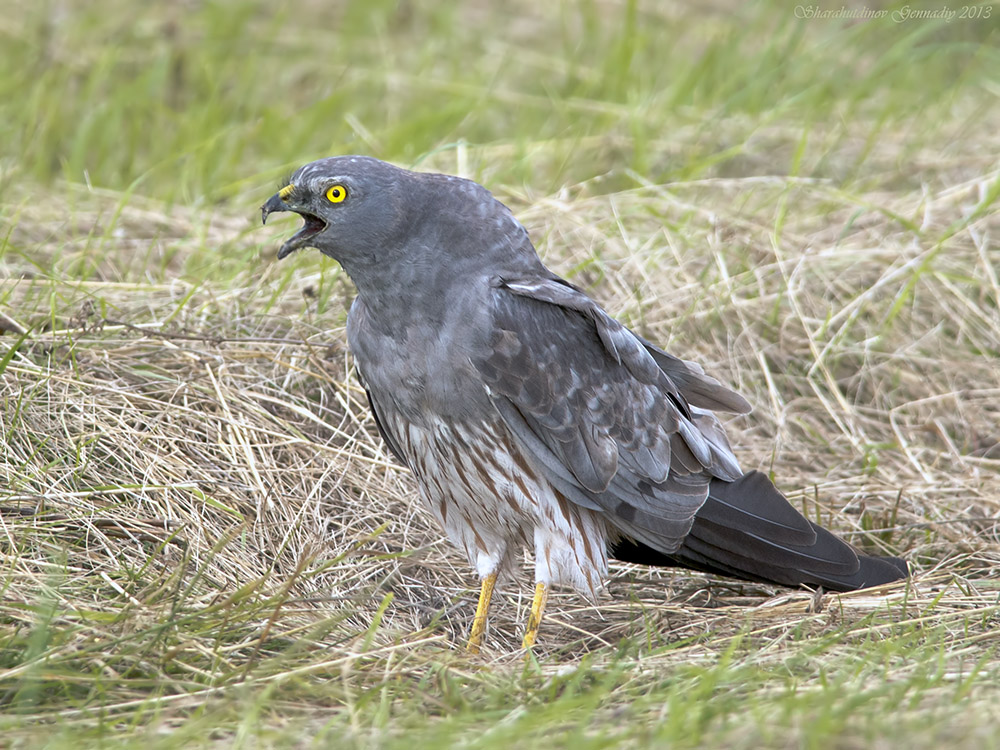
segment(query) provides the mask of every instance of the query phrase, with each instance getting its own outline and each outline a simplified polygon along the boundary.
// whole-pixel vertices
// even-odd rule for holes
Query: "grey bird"
[[[543,266],[525,228],[481,185],[459,177],[409,171],[369,157],[342,155],[305,164],[262,207],[262,219],[279,210],[299,213],[305,225],[280,248],[278,259],[308,245],[339,262],[358,288],[346,322],[348,340],[379,431],[391,451],[416,477],[423,503],[480,576],[481,592],[467,648],[478,652],[486,627],[489,604],[498,575],[509,574],[524,546],[534,552],[536,588],[523,643],[529,649],[535,641],[550,585],[565,585],[594,598],[606,579],[609,558],[658,566],[680,566],[756,582],[847,591],[905,579],[909,569],[901,558],[868,556],[799,514],[763,473],[741,470],[715,412],[748,413],[749,402],[705,373],[699,365],[672,356],[619,323],[584,292]]]

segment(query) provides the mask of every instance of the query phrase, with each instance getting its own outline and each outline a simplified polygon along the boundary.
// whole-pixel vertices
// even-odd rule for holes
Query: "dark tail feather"
[[[713,480],[708,498],[695,517],[693,527],[679,549],[669,555],[638,542],[623,538],[610,546],[610,555],[622,561],[661,566],[681,566],[701,571],[753,581],[791,586],[821,587],[835,591],[848,591],[875,586],[905,578],[910,574],[906,562],[899,558],[868,556],[801,515],[762,473],[753,471],[732,482]]]

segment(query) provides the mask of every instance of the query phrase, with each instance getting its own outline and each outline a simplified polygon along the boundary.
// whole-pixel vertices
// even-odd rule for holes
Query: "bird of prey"
[[[680,566],[751,581],[849,591],[906,578],[909,569],[902,559],[867,555],[800,515],[763,473],[741,470],[715,412],[747,413],[751,405],[692,362],[677,358],[623,326],[584,292],[543,266],[524,226],[482,185],[454,176],[409,171],[369,157],[340,155],[303,165],[262,207],[262,219],[279,210],[299,213],[305,225],[280,247],[278,259],[308,245],[338,261],[358,289],[347,320],[348,341],[377,426],[389,449],[415,475],[424,505],[479,574],[481,589],[467,648],[476,653],[483,641],[493,587],[526,546],[534,552],[536,587],[522,646],[534,645],[550,585],[565,585],[594,598],[607,574],[609,558],[658,566]]]

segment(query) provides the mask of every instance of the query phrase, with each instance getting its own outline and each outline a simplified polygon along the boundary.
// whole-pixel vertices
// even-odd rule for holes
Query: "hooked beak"
[[[266,224],[267,219],[270,214],[275,212],[290,211],[283,199],[280,192],[270,197],[261,207],[262,220],[262,224]]]
[[[269,215],[276,212],[294,212],[302,216],[305,222],[302,228],[282,245],[277,254],[279,260],[284,258],[296,250],[307,245],[314,236],[326,229],[327,225],[325,221],[310,213],[300,210],[288,202],[294,189],[294,185],[288,185],[268,199],[261,207],[262,223],[265,224]]]

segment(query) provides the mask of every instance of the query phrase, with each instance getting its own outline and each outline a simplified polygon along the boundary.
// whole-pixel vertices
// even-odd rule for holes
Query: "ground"
[[[609,2],[492,6],[485,2],[262,3],[34,3],[0,0],[0,548],[0,744],[12,747],[634,747],[996,747],[1000,710],[1000,271],[999,15],[991,5],[955,7],[952,20],[914,17],[889,4],[884,18],[835,18],[782,4]],[[297,219],[259,225],[258,206],[299,163],[349,151],[473,177],[514,208],[549,265],[587,290],[630,326],[741,390],[755,410],[727,424],[743,467],[766,470],[799,508],[863,548],[905,556],[916,572],[910,584],[839,596],[744,584],[681,571],[614,565],[606,594],[594,605],[564,591],[553,595],[534,660],[517,651],[530,600],[532,564],[498,602],[482,656],[462,652],[479,587],[473,573],[416,503],[415,483],[382,446],[352,371],[343,326],[353,287],[333,262],[306,251],[278,264],[273,255]]]

